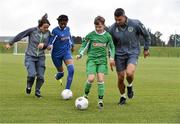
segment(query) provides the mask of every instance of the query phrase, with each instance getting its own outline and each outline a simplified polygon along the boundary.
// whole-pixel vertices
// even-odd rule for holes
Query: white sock
[[[127,87],[132,87],[132,84],[134,83],[130,83],[129,85],[129,82]]]
[[[126,98],[126,94],[124,93],[125,94],[121,94],[121,98],[122,97]]]

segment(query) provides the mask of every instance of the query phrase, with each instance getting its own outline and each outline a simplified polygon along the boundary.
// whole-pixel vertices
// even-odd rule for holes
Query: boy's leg
[[[37,74],[36,85],[35,90],[36,88],[35,94],[37,97],[41,97],[41,95],[40,90],[44,82],[44,78],[45,68],[45,57],[39,57],[38,61],[36,63]]]
[[[25,64],[27,71],[28,75],[27,78],[27,82],[26,93],[29,94],[31,93],[31,89],[33,85],[35,79],[36,73],[35,61],[33,61],[33,57],[26,55],[25,58]]]
[[[88,98],[88,95],[90,91],[93,81],[94,83],[95,75],[93,74],[89,74],[88,77],[87,81],[85,82],[84,93],[84,97],[87,98]]]
[[[105,88],[104,83],[104,73],[99,73],[97,74],[98,80],[98,97],[99,101],[98,99],[98,105],[100,109],[103,108],[103,100]]]
[[[95,74],[98,72],[96,71],[97,69],[96,70],[97,67],[93,60],[88,60],[86,64],[86,70],[88,77],[88,78],[85,84],[84,93],[84,97],[86,97],[87,98],[91,88],[92,84],[93,83],[95,78]]]

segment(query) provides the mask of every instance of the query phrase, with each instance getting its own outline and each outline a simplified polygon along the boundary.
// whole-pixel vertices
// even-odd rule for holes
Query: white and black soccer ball
[[[83,110],[88,108],[88,99],[87,99],[83,97],[78,97],[75,101],[75,107],[78,109]]]
[[[70,89],[66,89],[62,91],[61,94],[62,98],[66,100],[71,99],[73,96],[73,94],[71,90]]]

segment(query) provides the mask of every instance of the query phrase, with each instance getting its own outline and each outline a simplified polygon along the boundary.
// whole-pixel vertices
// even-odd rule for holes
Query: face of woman
[[[48,29],[50,25],[46,23],[44,23],[40,28],[41,32],[45,33],[49,31]]]

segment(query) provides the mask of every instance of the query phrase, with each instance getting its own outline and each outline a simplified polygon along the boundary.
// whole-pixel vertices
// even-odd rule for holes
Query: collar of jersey
[[[62,28],[58,26],[58,27],[61,31],[63,29]],[[67,27],[66,26],[63,30],[66,30]]]
[[[99,34],[99,32],[98,34],[96,30],[95,29],[95,33],[99,35],[103,35],[107,32],[105,30],[104,32]]]

